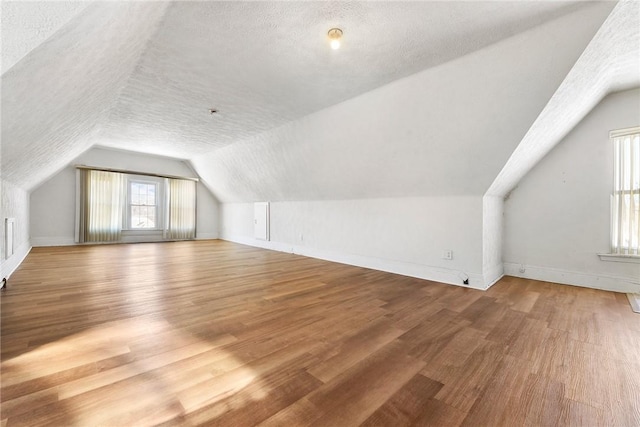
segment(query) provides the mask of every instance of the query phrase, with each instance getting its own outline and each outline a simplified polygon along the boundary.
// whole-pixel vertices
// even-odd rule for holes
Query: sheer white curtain
[[[80,174],[80,201],[79,242],[108,242],[121,240],[121,235],[125,197],[125,179],[124,174],[104,171],[81,169]]]
[[[614,144],[614,191],[612,197],[612,253],[630,255],[640,255],[640,127],[618,131],[614,131],[610,134]]]
[[[169,179],[169,210],[168,237],[171,239],[191,239],[195,238],[196,230],[196,181],[177,179]]]

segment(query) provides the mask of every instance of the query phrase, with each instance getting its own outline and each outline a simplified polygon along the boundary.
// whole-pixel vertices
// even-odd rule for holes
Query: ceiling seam
[[[605,20],[567,75],[527,131],[483,196],[499,196],[504,198],[520,181],[533,168],[556,146],[560,143],[565,136],[605,97],[613,91],[612,72],[607,68],[594,69],[591,62],[599,50],[610,56],[609,52],[605,52],[608,45],[613,50],[611,35],[611,29],[618,26],[618,21],[623,20],[625,15],[623,8],[629,5],[628,1],[617,4]],[[521,168],[527,170],[512,184],[507,183],[509,171],[517,167],[517,157],[527,148],[532,146],[531,142],[535,137],[535,132],[539,129],[545,128],[545,124],[548,124],[554,108],[558,108],[566,102],[567,92],[575,87],[575,81],[581,81],[585,78],[581,73],[593,74],[589,80],[593,82],[600,82],[604,79],[600,87],[592,88],[594,92],[588,108],[575,112],[576,116],[574,122],[571,127],[552,136],[542,134],[537,136],[555,140],[542,152],[529,154],[537,157],[534,162]]]
[[[125,89],[129,87],[133,76],[139,68],[143,58],[153,40],[165,21],[168,9],[175,6],[175,0],[165,2],[167,5],[162,13],[162,15],[157,21],[155,30],[151,32],[149,36],[145,42],[140,54],[131,69],[123,83],[117,91],[117,94],[111,104],[103,110],[104,114],[102,120],[96,122],[92,134],[94,135],[99,135],[102,130],[105,123],[110,121],[114,112],[120,103],[121,97]],[[97,145],[93,142],[85,151],[85,152]]]

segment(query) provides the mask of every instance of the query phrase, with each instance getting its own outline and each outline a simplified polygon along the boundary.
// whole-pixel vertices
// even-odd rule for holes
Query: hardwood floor
[[[34,248],[1,295],[1,426],[26,425],[148,425],[381,426],[423,425],[446,426],[587,425],[640,426],[640,315],[633,314],[625,295],[507,277],[484,292],[218,241],[49,248]]]

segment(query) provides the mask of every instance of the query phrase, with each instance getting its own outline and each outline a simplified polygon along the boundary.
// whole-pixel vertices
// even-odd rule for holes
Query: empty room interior
[[[1,1],[1,321],[0,426],[127,426],[136,425],[307,426],[640,426],[640,1],[256,1],[175,1]]]

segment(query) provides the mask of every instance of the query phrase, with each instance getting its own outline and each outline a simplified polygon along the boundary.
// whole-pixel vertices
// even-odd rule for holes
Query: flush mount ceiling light
[[[341,38],[343,34],[342,30],[338,28],[333,28],[328,31],[328,36],[330,40],[330,42],[331,48],[335,50],[340,48],[341,42]]]

